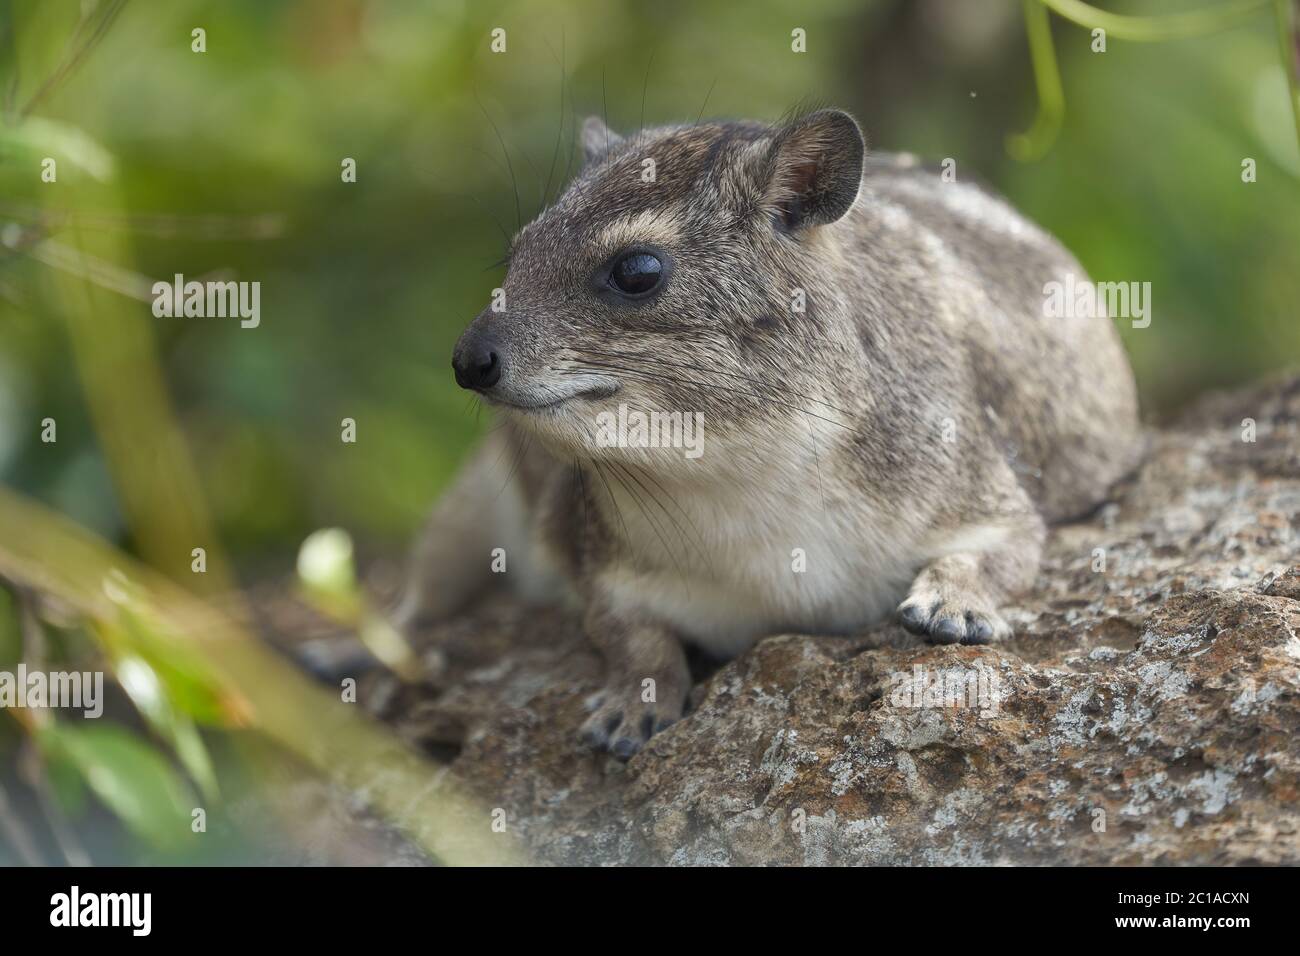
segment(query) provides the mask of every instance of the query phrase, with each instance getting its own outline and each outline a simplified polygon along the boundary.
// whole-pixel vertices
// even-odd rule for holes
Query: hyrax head
[[[615,453],[596,440],[598,415],[621,407],[645,413],[702,413],[712,439],[743,432],[758,419],[801,416],[808,403],[790,396],[826,391],[831,346],[826,333],[839,299],[834,268],[841,259],[829,226],[849,212],[860,190],[865,146],[854,118],[840,110],[821,110],[772,126],[743,122],[657,128],[623,138],[594,116],[581,132],[587,164],[562,196],[515,236],[504,286],[462,335],[452,355],[456,379],[565,452],[595,456]]]

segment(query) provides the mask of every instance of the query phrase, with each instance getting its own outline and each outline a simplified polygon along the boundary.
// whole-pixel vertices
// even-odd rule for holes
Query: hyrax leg
[[[1019,514],[1004,514],[984,528],[969,533],[974,540],[970,546],[962,546],[931,561],[921,569],[898,611],[903,626],[933,643],[984,644],[1005,639],[1011,632],[998,610],[1008,597],[1027,589],[1033,582],[1039,566],[1045,533],[1043,521],[1022,494]]]
[[[509,510],[506,499],[515,489],[502,487],[503,476],[495,464],[502,457],[499,444],[489,439],[471,457],[445,493],[440,498],[420,532],[411,553],[400,600],[392,618],[395,625],[405,631],[448,618],[489,585],[492,581],[490,549],[503,543],[502,511]]]
[[[581,729],[581,738],[592,747],[608,750],[621,760],[628,760],[655,734],[681,717],[690,686],[690,675],[685,655],[679,639],[668,629],[648,620],[596,607],[588,611],[584,626],[589,638],[601,652],[606,664],[606,686],[587,700],[587,707],[591,714]]]
[[[499,451],[489,440],[473,454],[433,509],[414,543],[395,606],[384,608],[389,622],[408,637],[425,626],[447,619],[492,583],[490,552],[502,520],[495,512],[493,496],[502,488],[502,480],[495,467]],[[351,635],[319,639],[300,646],[298,655],[312,672],[329,679],[354,673],[374,662],[372,655]],[[426,664],[436,672],[432,657],[426,657]]]

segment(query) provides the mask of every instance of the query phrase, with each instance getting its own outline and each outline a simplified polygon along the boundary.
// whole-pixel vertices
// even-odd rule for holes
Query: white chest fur
[[[676,504],[665,502],[667,514],[642,498],[618,495],[623,524],[637,558],[601,572],[598,585],[613,607],[648,614],[672,626],[682,637],[723,658],[736,655],[767,635],[784,632],[849,633],[881,620],[901,600],[916,568],[917,557],[897,516],[883,514],[860,496],[835,491],[824,472],[820,484],[815,471],[776,480],[675,495]]]

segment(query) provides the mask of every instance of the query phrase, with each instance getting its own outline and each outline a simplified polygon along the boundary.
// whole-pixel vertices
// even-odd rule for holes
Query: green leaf
[[[180,716],[175,723],[171,741],[178,757],[199,788],[205,799],[210,802],[220,799],[220,791],[214,766],[204,741],[192,721]]]
[[[47,156],[64,161],[82,170],[96,180],[106,181],[112,178],[115,166],[113,156],[101,145],[81,129],[61,122],[37,117],[29,117],[21,123],[12,127],[0,125],[0,158],[19,157],[38,162]]]
[[[94,629],[98,639],[114,659],[139,658],[166,689],[166,698],[177,709],[202,724],[221,726],[238,725],[246,719],[247,704],[224,690],[201,656],[178,640],[167,638],[146,616],[142,608],[131,602],[117,601],[120,609],[118,623],[100,622]],[[154,706],[148,698],[143,706]]]
[[[195,803],[192,795],[175,769],[152,747],[125,729],[111,725],[82,726],[60,722],[49,724],[38,732],[38,741],[52,760],[65,759],[76,767],[92,792],[123,821],[132,832],[159,848],[174,848],[191,834],[190,816]]]
[[[85,812],[88,796],[86,784],[77,766],[62,752],[53,751],[46,753],[46,774],[57,803],[68,816],[74,819],[80,819]]]
[[[219,794],[216,777],[212,762],[192,720],[174,706],[167,689],[154,668],[141,655],[125,654],[115,658],[112,662],[115,677],[138,710],[160,736],[169,742],[206,799],[215,800]]]

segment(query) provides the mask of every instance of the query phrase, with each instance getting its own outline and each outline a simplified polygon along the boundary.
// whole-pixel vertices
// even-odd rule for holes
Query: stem
[[[1056,140],[1063,119],[1064,101],[1047,15],[1049,9],[1066,19],[1090,29],[1102,29],[1115,38],[1139,42],[1154,42],[1194,37],[1226,30],[1272,2],[1276,19],[1279,46],[1299,146],[1300,142],[1300,72],[1290,45],[1295,32],[1287,0],[1234,0],[1219,7],[1159,16],[1135,16],[1109,13],[1081,0],[1024,0],[1025,21],[1039,96],[1039,110],[1033,126],[1026,133],[1007,136],[1007,150],[1014,158],[1023,161],[1040,159]]]
[[[441,769],[372,718],[362,715],[269,650],[236,618],[184,590],[164,576],[141,565],[75,524],[0,485],[0,577],[49,597],[93,620],[118,620],[121,610],[105,591],[104,580],[116,572],[130,582],[160,635],[166,635],[186,655],[197,655],[214,681],[247,701],[249,726],[293,753],[318,772],[361,796],[376,812],[398,826],[440,862],[451,865],[506,865],[527,862],[526,854],[514,835],[491,832],[488,811],[462,782],[438,773]],[[28,708],[12,708],[5,711],[32,730]]]
[[[90,866],[92,861],[80,843],[59,804],[51,786],[44,757],[32,740],[32,734],[29,729],[26,745],[20,755],[21,774],[35,793],[38,803],[58,847],[70,866]],[[22,658],[29,671],[45,669],[46,663],[46,634],[36,609],[37,593],[14,583],[11,589],[17,606],[22,642]],[[41,727],[49,722],[48,714],[44,710],[34,713],[33,727]]]
[[[1139,42],[1152,42],[1193,37],[1223,31],[1268,4],[1271,0],[1235,0],[1220,7],[1158,16],[1135,16],[1110,13],[1079,0],[1040,0],[1043,4],[1061,16],[1087,28],[1101,28],[1115,38]],[[1276,0],[1279,7],[1284,0]]]
[[[1292,47],[1292,41],[1297,35],[1297,25],[1292,21],[1290,0],[1274,0],[1274,8],[1275,12],[1281,64],[1286,82],[1296,132],[1298,149],[1300,146],[1300,66],[1297,62],[1297,51]]]
[[[59,849],[69,866],[83,867],[91,866],[93,862],[79,840],[70,822],[59,804],[50,782],[45,759],[33,740],[29,738],[20,754],[22,774],[36,795],[38,804]]]
[[[1050,20],[1046,7],[1037,0],[1023,0],[1024,16],[1039,102],[1038,110],[1033,125],[1026,133],[1008,135],[1006,146],[1013,158],[1022,161],[1032,161],[1041,158],[1051,147],[1059,134],[1063,122],[1065,105],[1063,89],[1053,43]]]

